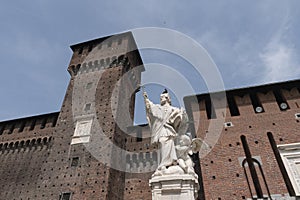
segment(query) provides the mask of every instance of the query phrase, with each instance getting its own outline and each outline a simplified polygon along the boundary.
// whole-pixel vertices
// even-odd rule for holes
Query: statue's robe
[[[176,152],[175,147],[174,140],[177,135],[177,131],[180,125],[182,118],[183,114],[183,110],[166,104],[162,106],[153,103],[147,99],[146,105],[147,109],[147,118],[149,123],[151,134],[151,142],[160,144],[161,156],[161,161],[158,167],[159,171],[163,166],[167,167],[176,164],[177,160]]]

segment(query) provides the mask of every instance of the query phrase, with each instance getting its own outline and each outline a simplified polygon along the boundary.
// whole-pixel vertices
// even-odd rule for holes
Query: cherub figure
[[[181,135],[180,138],[179,143],[180,144],[175,146],[178,159],[177,161],[179,166],[183,169],[185,173],[194,174],[195,174],[193,166],[194,166],[194,164],[190,156],[191,155],[194,153],[198,152],[200,150],[202,143],[201,139],[197,138],[194,138],[192,141],[189,136],[185,135]]]

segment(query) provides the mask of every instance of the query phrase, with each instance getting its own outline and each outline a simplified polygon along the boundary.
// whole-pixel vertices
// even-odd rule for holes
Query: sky
[[[238,88],[276,82],[298,79],[300,78],[300,41],[299,37],[300,33],[300,1],[296,0],[250,0],[229,0],[225,1],[215,0],[208,1],[200,0],[181,1],[177,0],[168,1],[154,0],[130,0],[126,1],[116,0],[105,1],[93,0],[80,1],[76,0],[57,1],[53,0],[37,0],[23,1],[3,1],[0,7],[0,64],[1,68],[0,79],[0,121],[52,112],[59,111],[63,100],[70,77],[66,70],[72,54],[70,45],[137,28],[148,27],[157,27],[170,29],[178,31],[192,38],[204,47],[215,63],[222,77],[226,89]],[[176,56],[159,51],[142,50],[142,57],[145,64],[154,62],[170,66],[180,70],[190,77],[191,70],[185,68],[188,64]],[[200,78],[193,82],[197,93],[206,92],[205,82]],[[183,94],[175,95],[175,101],[180,102]],[[158,101],[157,95],[149,97]],[[175,85],[181,85],[175,81]],[[142,119],[137,122],[142,123]]]

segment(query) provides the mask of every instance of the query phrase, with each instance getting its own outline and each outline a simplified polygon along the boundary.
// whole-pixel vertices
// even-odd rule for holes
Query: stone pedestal
[[[152,192],[152,200],[195,200],[197,196],[197,194],[199,187],[198,181],[195,177],[195,176],[188,174],[182,174],[180,175],[168,175],[156,176],[150,179],[149,182]]]

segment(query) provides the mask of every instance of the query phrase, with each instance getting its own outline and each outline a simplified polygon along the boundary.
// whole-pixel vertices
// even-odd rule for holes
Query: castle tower
[[[140,76],[142,69],[142,62],[131,33],[124,33],[117,35],[94,40],[78,44],[71,46],[73,53],[68,70],[71,76],[71,78],[53,135],[53,142],[49,157],[45,160],[43,175],[40,179],[39,183],[40,197],[39,199],[51,199],[59,195],[61,199],[123,199],[123,195],[125,176],[124,170],[126,166],[123,151],[125,144],[124,140],[125,136],[125,130],[128,126],[132,126],[134,107],[135,90],[137,89],[140,82]]]

